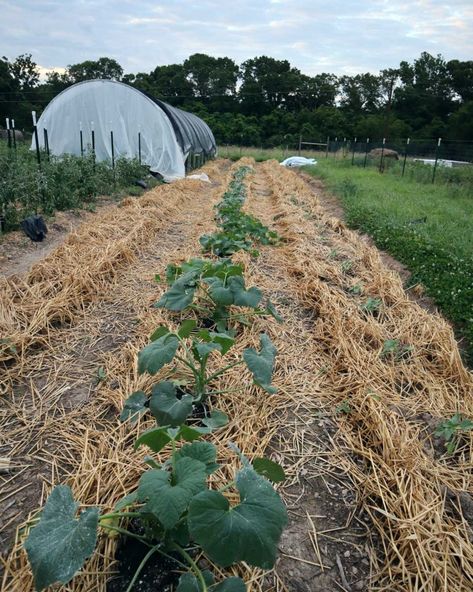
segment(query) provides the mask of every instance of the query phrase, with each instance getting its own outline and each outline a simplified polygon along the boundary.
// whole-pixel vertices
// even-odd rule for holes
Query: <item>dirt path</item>
[[[365,590],[463,592],[471,591],[473,554],[467,514],[461,511],[471,489],[472,439],[465,439],[452,460],[432,436],[432,425],[460,409],[471,416],[473,379],[462,365],[451,329],[441,318],[430,314],[407,298],[398,275],[388,269],[375,249],[319,204],[314,188],[294,173],[270,162],[256,165],[247,180],[249,193],[245,207],[281,234],[281,246],[262,247],[259,259],[240,252],[233,258],[245,264],[247,285],[258,285],[275,303],[285,322],[258,318],[251,327],[243,328],[233,355],[258,343],[259,332],[267,332],[279,351],[274,379],[278,394],[264,396],[237,367],[221,377],[216,389],[230,392],[219,397],[218,406],[232,418],[228,426],[212,435],[226,469],[211,479],[232,478],[238,463],[227,444],[234,442],[250,458],[268,453],[284,465],[288,478],[281,488],[291,520],[281,542],[277,568],[267,573],[241,565],[233,570],[248,582],[248,592],[329,592]],[[31,576],[19,535],[11,551],[13,529],[38,507],[53,484],[66,481],[83,504],[99,504],[106,510],[135,486],[143,468],[143,452],[133,450],[132,443],[146,425],[119,424],[117,418],[125,398],[136,389],[148,390],[154,379],[136,374],[136,355],[158,324],[176,322],[175,315],[152,307],[164,288],[153,280],[156,273],[163,274],[166,264],[200,255],[198,237],[214,227],[212,210],[230,179],[229,163],[218,161],[205,167],[214,185],[183,181],[144,197],[128,209],[118,211],[105,222],[118,229],[132,226],[133,236],[113,236],[106,242],[107,228],[86,227],[38,266],[22,281],[0,284],[11,304],[0,311],[0,322],[11,328],[13,351],[3,350],[5,404],[0,413],[0,455],[13,459],[9,472],[0,472],[3,481],[0,508],[5,573],[1,592],[32,591]],[[117,541],[102,536],[98,551],[68,588],[76,592],[103,592],[113,571]],[[382,354],[388,338],[407,348],[399,356]],[[367,298],[379,300],[376,310],[364,310]],[[89,244],[83,253],[76,254],[78,237]],[[45,303],[46,311],[37,315],[38,303]]]

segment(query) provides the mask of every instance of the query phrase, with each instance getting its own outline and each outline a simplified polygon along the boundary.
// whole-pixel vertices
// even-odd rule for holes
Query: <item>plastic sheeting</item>
[[[311,165],[316,165],[317,163],[316,159],[294,156],[286,159],[279,164],[286,167],[297,167]]]
[[[113,130],[113,143],[115,159],[120,157],[139,158],[139,133],[141,137],[141,161],[150,167],[151,171],[161,174],[167,182],[185,177],[185,160],[190,153],[212,155],[216,153],[214,137],[208,126],[196,116],[162,103],[125,84],[109,80],[92,80],[73,85],[56,96],[46,107],[37,124],[40,147],[44,148],[44,129],[47,129],[49,149],[52,154],[58,155],[67,154],[81,155],[80,130],[82,129],[84,151],[92,148],[92,129],[94,130],[96,159],[100,161],[112,159],[112,148],[111,134]]]

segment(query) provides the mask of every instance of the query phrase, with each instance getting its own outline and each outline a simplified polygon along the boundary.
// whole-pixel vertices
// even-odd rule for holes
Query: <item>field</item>
[[[180,388],[188,388],[194,339],[202,337],[201,349],[212,344],[209,365],[214,377],[203,414],[211,423],[190,418],[190,429],[210,425],[201,443],[215,444],[219,466],[208,478],[212,489],[224,491],[232,506],[240,499],[233,479],[246,459],[256,467],[258,458],[268,457],[284,468],[285,478],[274,486],[287,508],[288,522],[279,541],[277,536],[284,521],[269,482],[246,467],[260,490],[251,522],[278,553],[277,563],[255,558],[259,537],[241,527],[240,543],[228,535],[237,551],[231,568],[192,521],[193,501],[189,506],[189,525],[201,547],[191,549],[191,579],[209,567],[220,583],[227,576],[242,577],[248,592],[333,592],[341,590],[467,592],[473,587],[472,496],[473,425],[464,420],[473,417],[473,376],[463,365],[451,326],[439,315],[420,306],[405,292],[400,276],[385,264],[375,246],[324,208],[309,180],[273,161],[259,162],[247,157],[235,162],[222,158],[203,166],[212,183],[185,179],[109,206],[87,220],[25,274],[0,278],[0,348],[2,407],[0,414],[0,526],[3,570],[2,592],[33,591],[33,578],[23,545],[38,520],[37,512],[57,483],[68,484],[82,508],[98,507],[108,517],[122,496],[140,488],[147,461],[157,472],[172,471],[186,458],[177,458],[173,437],[158,450],[156,431],[146,438],[147,449],[133,445],[146,429],[159,430],[141,400],[157,380],[172,381]],[[468,212],[468,203],[460,194],[447,213],[429,185],[422,210],[398,208],[374,173],[327,163],[313,170],[346,202],[348,221],[365,229],[360,222],[371,211],[379,229],[385,212],[405,225],[436,204],[437,217],[414,226],[448,233],[448,240],[431,248],[447,247],[450,240],[468,253],[467,231],[455,237],[454,213]],[[128,589],[136,513],[127,512],[118,526],[113,517],[102,519],[97,547],[83,569],[61,590],[79,592]],[[209,282],[181,285],[178,279],[196,268],[191,259],[204,257],[222,265],[222,255],[232,258],[232,274],[245,276],[221,287],[218,274]],[[136,591],[175,590],[181,563],[149,563],[137,579]],[[180,356],[152,369],[153,355],[165,343],[185,342]],[[169,408],[157,405],[152,413],[178,427],[175,408],[182,412],[189,390]],[[217,588],[195,580],[178,590],[242,591],[235,578]],[[231,309],[209,311],[209,294],[222,305],[232,284]],[[272,529],[263,530],[268,503],[274,513]],[[254,492],[239,486],[241,508]],[[133,530],[125,544],[117,528]],[[266,475],[280,474],[274,466],[266,464]],[[219,335],[200,329],[204,320]],[[379,193],[368,197],[367,182]],[[226,549],[223,536],[216,547]],[[144,458],[152,449],[154,461]]]

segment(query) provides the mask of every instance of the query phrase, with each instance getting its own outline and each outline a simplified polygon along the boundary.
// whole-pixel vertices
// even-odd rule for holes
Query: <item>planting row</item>
[[[276,350],[267,334],[260,334],[260,349],[246,348],[241,355],[211,371],[208,362],[227,355],[235,343],[242,325],[250,326],[254,316],[271,316],[282,322],[272,303],[255,287],[246,287],[243,266],[234,264],[229,256],[242,248],[257,256],[256,244],[276,243],[279,236],[241,209],[246,197],[245,177],[252,170],[248,167],[239,167],[217,208],[216,220],[220,231],[200,238],[204,251],[214,255],[217,259],[192,259],[180,265],[168,264],[165,281],[167,289],[155,306],[176,313],[177,329],[159,325],[150,338],[150,342],[138,353],[138,373],[155,375],[165,366],[173,364],[171,378],[154,383],[150,394],[137,390],[126,400],[120,419],[132,423],[145,414],[151,415],[157,423],[138,437],[134,449],[143,445],[167,458],[159,463],[157,457],[145,456],[146,469],[140,478],[137,489],[122,499],[111,513],[101,514],[100,508],[89,508],[76,516],[78,506],[68,485],[57,486],[49,497],[37,523],[30,532],[25,544],[38,591],[56,582],[68,583],[95,549],[99,529],[133,538],[144,544],[148,550],[127,588],[130,592],[147,562],[155,553],[172,560],[183,570],[175,592],[245,592],[246,586],[240,577],[232,577],[216,582],[213,574],[198,563],[202,553],[212,562],[225,568],[239,561],[268,570],[274,565],[279,540],[287,519],[286,509],[271,483],[284,480],[284,472],[280,466],[265,457],[250,462],[234,444],[233,450],[242,464],[234,479],[217,490],[209,489],[208,477],[219,468],[216,445],[201,438],[229,423],[227,415],[213,406],[217,398],[226,392],[218,389],[215,381],[232,368],[240,365],[246,369],[242,376],[242,390],[245,385],[245,373],[267,397],[276,392],[272,379]],[[241,501],[231,506],[223,491],[236,487]]]

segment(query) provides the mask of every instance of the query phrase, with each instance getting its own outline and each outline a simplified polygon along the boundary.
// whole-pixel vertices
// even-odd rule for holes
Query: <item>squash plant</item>
[[[255,217],[242,211],[242,206],[246,198],[246,188],[242,180],[250,169],[246,167],[242,167],[234,173],[234,179],[230,182],[228,190],[224,193],[222,201],[217,206],[216,222],[221,227],[221,231],[208,235],[204,235],[199,239],[204,252],[209,252],[220,257],[226,257],[239,250],[247,250],[254,256],[258,256],[258,251],[254,249],[253,243],[258,242],[265,245],[270,244],[275,244],[280,240],[277,232],[271,230]]]
[[[216,583],[213,573],[198,566],[196,547],[201,549],[210,560],[224,568],[240,561],[269,570],[274,565],[280,536],[287,521],[287,511],[267,477],[277,482],[285,477],[281,467],[268,459],[256,459],[254,467],[241,455],[242,467],[237,473],[234,480],[218,490],[210,489],[207,482],[209,476],[219,468],[216,458],[216,447],[211,443],[198,440],[208,429],[180,425],[175,427],[163,426],[144,433],[135,444],[135,448],[146,444],[153,452],[160,452],[166,445],[171,447],[170,457],[161,465],[149,456],[147,463],[152,466],[142,474],[137,489],[118,502],[112,512],[104,513],[97,507],[90,507],[77,514],[78,504],[74,499],[71,489],[65,485],[55,487],[49,497],[37,523],[31,530],[24,545],[32,568],[36,589],[41,590],[56,582],[67,584],[94,551],[100,531],[115,533],[138,540],[149,548],[126,590],[132,590],[148,560],[155,552],[169,559],[170,554],[181,556],[177,562],[184,572],[180,577],[176,592],[245,592],[246,586],[241,578],[230,577]],[[238,491],[240,502],[232,506],[223,492],[233,487]],[[139,522],[141,535],[130,529],[130,519]]]
[[[270,394],[277,391],[271,384],[276,349],[266,334],[260,336],[261,352],[249,347],[243,351],[243,359],[235,361],[212,373],[208,371],[209,356],[215,351],[224,356],[234,344],[234,338],[227,334],[214,332],[204,329],[196,329],[196,320],[185,320],[175,333],[165,326],[160,326],[151,337],[151,342],[138,353],[138,372],[154,375],[162,368],[175,360],[180,361],[192,375],[192,383],[188,387],[188,392],[178,392],[179,382],[161,381],[153,386],[150,400],[143,391],[136,391],[126,401],[121,416],[122,420],[135,420],[149,409],[159,424],[175,426],[182,424],[191,415],[198,404],[202,404],[210,396],[219,394],[224,391],[214,391],[209,387],[213,381],[229,369],[241,364],[246,364],[253,376],[254,383]],[[221,411],[213,410],[209,416],[201,420],[204,425],[215,427],[224,426],[228,418]]]
[[[228,323],[235,322],[248,324],[250,318],[254,316],[271,315],[279,322],[283,321],[268,298],[265,306],[261,306],[262,292],[256,287],[247,288],[243,275],[243,266],[233,263],[229,258],[216,261],[205,259],[190,259],[179,266],[172,264],[168,265],[165,278],[169,288],[154,306],[177,312],[188,310],[193,310],[204,320],[213,325],[221,332],[228,331]],[[244,307],[245,310],[236,312],[229,307]],[[160,276],[156,276],[157,281],[161,280]]]

